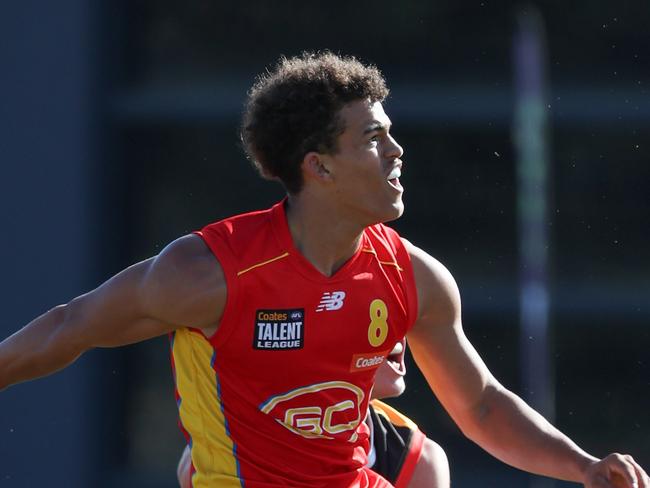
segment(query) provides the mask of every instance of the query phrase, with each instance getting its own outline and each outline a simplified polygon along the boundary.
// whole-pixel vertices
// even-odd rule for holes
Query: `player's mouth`
[[[403,188],[400,183],[399,179],[401,175],[401,163],[395,165],[387,176],[387,180],[390,186],[399,192],[403,192]]]
[[[405,348],[406,342],[404,338],[402,341],[398,342],[388,355],[386,361],[387,363],[395,373],[401,376],[405,375],[406,371],[404,362]]]

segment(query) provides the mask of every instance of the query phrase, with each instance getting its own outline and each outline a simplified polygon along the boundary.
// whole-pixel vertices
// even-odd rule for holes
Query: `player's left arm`
[[[493,376],[465,335],[462,328],[460,295],[453,277],[443,265],[423,251],[407,243],[413,264],[419,301],[418,318],[408,337],[413,356],[436,396],[466,436],[504,462],[523,470],[560,479],[584,483],[587,488],[650,488],[650,480],[642,468],[628,455],[612,454],[601,460],[586,453],[516,395],[502,386]]]

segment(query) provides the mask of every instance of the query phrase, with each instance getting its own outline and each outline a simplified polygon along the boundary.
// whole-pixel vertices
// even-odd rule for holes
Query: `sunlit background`
[[[0,18],[0,252],[2,256],[0,336],[7,336],[40,313],[95,286],[129,264],[159,252],[170,240],[233,213],[267,207],[283,196],[281,186],[260,180],[242,154],[237,133],[243,99],[254,78],[282,56],[325,48],[378,64],[393,91],[385,105],[404,153],[405,216],[394,224],[401,233],[445,263],[455,276],[463,297],[465,330],[493,372],[506,385],[532,402],[549,402],[557,425],[595,456],[625,450],[650,468],[650,4],[646,1],[549,1],[530,4],[508,1],[297,2],[168,0],[23,2],[4,4]],[[177,423],[166,337],[120,349],[91,351],[66,372],[0,392],[0,487],[174,487],[176,463],[184,444]],[[462,436],[410,364],[407,393],[395,403],[448,452],[455,488],[526,487],[538,481],[489,457]],[[533,246],[543,250],[543,273],[531,279],[549,293],[548,331],[521,332],[520,294],[536,264],[523,259],[522,230],[538,220]],[[514,54],[529,33],[540,47],[538,63]],[[544,183],[541,201],[522,190],[522,171]],[[527,91],[520,81],[533,73],[538,91]],[[530,121],[536,121],[530,135],[521,136]],[[542,299],[531,310],[545,310]],[[533,163],[525,170],[527,151]]]

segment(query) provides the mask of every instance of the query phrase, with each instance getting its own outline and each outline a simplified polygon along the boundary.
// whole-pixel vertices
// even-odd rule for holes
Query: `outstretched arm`
[[[113,347],[133,343],[164,334],[179,327],[188,326],[212,330],[216,328],[226,296],[225,284],[220,267],[199,236],[189,235],[174,241],[157,256],[133,265],[113,277],[96,289],[48,311],[0,343],[0,390],[16,383],[47,375],[67,366],[88,349],[95,347]]]
[[[418,319],[408,337],[413,356],[435,394],[466,436],[499,459],[520,469],[560,479],[584,483],[587,488],[650,487],[647,475],[630,456],[610,455],[602,461],[586,453],[517,396],[502,386],[492,375],[462,330],[460,296],[454,279],[444,266],[420,249],[408,244],[413,262],[419,301]]]

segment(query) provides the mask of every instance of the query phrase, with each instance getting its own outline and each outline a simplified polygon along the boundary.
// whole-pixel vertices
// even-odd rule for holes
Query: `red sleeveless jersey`
[[[397,233],[381,224],[365,228],[358,251],[330,278],[320,273],[294,248],[282,202],[268,210],[239,215],[207,226],[198,233],[215,255],[224,272],[228,297],[217,332],[207,339],[198,329],[179,329],[171,335],[172,362],[181,424],[192,450],[192,482],[195,487],[236,487],[259,488],[282,487],[390,487],[389,483],[365,468],[369,433],[364,421],[375,372],[397,341],[402,339],[415,319],[417,309],[415,284],[410,259]]]

